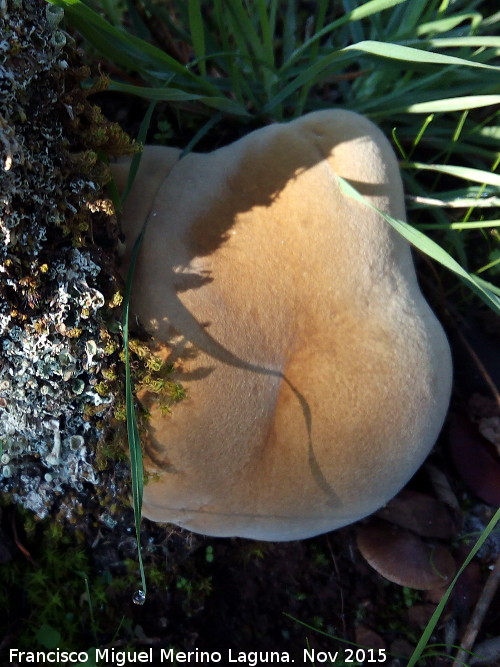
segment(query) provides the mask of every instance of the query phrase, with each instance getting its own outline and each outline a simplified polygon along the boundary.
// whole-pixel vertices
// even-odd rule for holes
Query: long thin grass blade
[[[270,68],[274,68],[274,61],[275,53],[272,28],[267,8],[267,2],[264,0],[256,0],[257,8],[261,30],[262,40],[262,56]]]
[[[500,48],[500,37],[489,35],[487,36],[468,36],[458,37],[434,38],[426,40],[412,40],[405,43],[409,46],[420,45],[424,48],[428,47],[437,48],[454,48],[463,47],[476,48],[481,47],[497,49]]]
[[[199,61],[200,72],[204,77],[206,74],[206,66],[205,57],[206,53],[205,46],[205,41],[204,26],[200,2],[199,0],[189,0],[188,5],[188,9],[189,23],[193,47],[196,59]]]
[[[448,32],[465,21],[470,21],[472,29],[476,29],[478,25],[480,25],[482,17],[478,12],[463,12],[452,16],[439,19],[417,25],[415,31],[417,35],[425,35],[433,33],[444,33]]]
[[[194,93],[190,93],[180,89],[171,87],[154,87],[138,86],[130,84],[126,84],[116,81],[110,81],[109,90],[135,95],[142,98],[157,101],[166,101],[174,103],[185,102],[200,102],[210,107],[238,116],[251,116],[248,112],[241,104],[222,95],[218,96],[207,96]]]
[[[227,5],[227,10],[234,20],[234,24],[238,44],[247,42],[250,47],[252,54],[258,59],[265,62],[266,58],[265,48],[255,28],[251,19],[242,2],[229,2]]]
[[[427,223],[417,224],[415,228],[422,230],[436,230],[440,229],[455,230],[480,229],[495,228],[500,227],[500,219],[495,220],[475,221],[448,223]]]
[[[406,3],[403,7],[403,14],[400,23],[398,34],[399,35],[412,32],[416,25],[421,21],[423,13],[428,2],[428,0],[411,0],[411,2]]]
[[[297,14],[295,5],[297,0],[288,0],[284,21],[283,32],[283,42],[282,51],[283,49],[282,63],[288,62],[293,52],[297,39]]]
[[[179,159],[181,159],[191,152],[202,138],[218,123],[222,120],[223,116],[222,112],[218,112],[211,117],[198,131],[188,143],[180,155]]]
[[[434,171],[458,177],[467,180],[483,184],[500,187],[500,174],[498,174],[478,169],[453,165],[437,164],[429,164],[417,162],[401,162],[401,168],[410,168]]]
[[[138,171],[142,157],[142,152],[134,155],[132,159],[130,167],[124,192],[121,196],[120,208],[123,209],[123,205],[129,194]],[[151,122],[153,112],[156,106],[156,102],[152,102],[149,106],[140,127],[138,135],[138,141],[143,144],[146,140],[147,132]]]
[[[476,280],[476,277],[469,273],[452,257],[440,246],[421,232],[406,222],[396,219],[374,206],[343,178],[337,176],[342,191],[352,198],[378,212],[391,226],[414,246],[436,261],[457,275],[493,310],[500,314],[500,299],[485,288],[481,282]]]
[[[125,362],[126,414],[127,420],[127,433],[129,445],[132,485],[133,505],[139,566],[141,575],[141,586],[142,590],[145,596],[147,591],[140,541],[140,529],[142,509],[143,487],[143,465],[141,445],[136,416],[130,365],[129,350],[129,308],[134,272],[139,250],[144,236],[144,228],[133,246],[130,265],[127,277],[124,301],[123,324],[123,338]]]
[[[142,508],[144,471],[141,446],[135,408],[129,353],[129,311],[135,268],[138,255],[146,229],[147,219],[133,247],[126,282],[122,323],[125,371],[125,394],[127,429],[130,457],[134,517],[139,567],[141,578],[141,587],[145,598],[147,592],[146,580],[143,563],[140,539],[140,531]],[[155,103],[151,103],[141,124],[138,135],[138,141],[143,144],[145,142]],[[132,162],[125,191],[122,197],[123,202],[131,188],[140,164],[141,154],[137,154]]]
[[[396,114],[403,111],[411,113],[429,113],[458,111],[496,105],[500,103],[500,95],[476,95],[472,96],[456,97],[448,99],[443,99],[413,104],[395,110]]]
[[[368,40],[346,47],[341,51],[355,50],[386,58],[405,61],[410,63],[414,62],[441,65],[460,65],[470,67],[484,68],[500,72],[500,67],[486,64],[462,58],[415,48],[397,44],[386,43],[372,40]]]

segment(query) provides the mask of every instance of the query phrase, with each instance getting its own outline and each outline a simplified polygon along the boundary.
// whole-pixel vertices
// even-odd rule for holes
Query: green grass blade
[[[257,8],[261,30],[262,40],[262,49],[261,53],[262,59],[269,65],[267,66],[274,70],[275,62],[275,54],[273,36],[273,30],[267,8],[267,4],[266,0],[256,0]]]
[[[479,229],[483,229],[500,227],[500,218],[495,220],[475,221],[448,223],[424,223],[415,225],[416,228],[422,230],[436,230],[441,229],[456,230]]]
[[[86,573],[82,571],[76,571],[76,574],[81,577],[84,581],[86,598],[90,616],[91,625],[91,629],[94,641],[96,645],[99,645],[97,634],[97,625],[95,620],[92,601],[88,577]]]
[[[347,25],[352,42],[359,42],[364,41],[366,37],[363,24],[358,21],[350,21]],[[351,13],[355,8],[356,0],[343,0],[343,6],[346,13]],[[319,46],[319,42],[317,41],[315,46]]]
[[[209,96],[192,93],[176,88],[153,87],[137,86],[130,84],[126,84],[116,81],[110,81],[109,90],[135,95],[142,98],[155,101],[166,101],[174,103],[185,102],[200,102],[208,106],[232,115],[243,116],[249,117],[251,115],[241,104],[222,95],[218,96]]]
[[[439,85],[443,80],[446,74],[441,70],[436,68],[438,70],[424,76],[414,77],[400,86],[395,86],[385,95],[380,92],[376,97],[368,94],[358,95],[363,101],[357,103],[357,109],[365,113],[369,109],[376,108],[378,115],[386,109],[392,118],[395,114],[395,110],[404,102],[411,98],[415,103],[419,96],[424,96],[424,101],[428,101],[429,95],[429,90],[432,90],[431,96],[434,99],[444,96],[449,97],[452,92],[449,87],[444,94],[440,96]]]
[[[223,115],[220,111],[211,117],[198,131],[189,142],[183,150],[179,158],[181,159],[191,152],[202,138],[218,123],[223,119]]]
[[[121,196],[121,204],[120,208],[123,209],[123,205],[129,194],[138,171],[142,157],[142,151],[141,153],[137,153],[133,156],[130,167],[124,192]],[[151,121],[152,116],[157,102],[152,102],[149,106],[140,127],[137,140],[140,144],[144,144],[146,140],[147,134]]]
[[[482,16],[477,12],[463,12],[447,17],[420,24],[416,26],[415,31],[418,36],[431,34],[432,33],[444,33],[452,30],[463,22],[470,20],[472,30],[474,30],[481,24]]]
[[[151,34],[134,4],[133,0],[126,0],[128,16],[131,23],[133,34],[146,41],[151,41]]]
[[[473,130],[473,134],[478,134],[482,137],[489,139],[487,140],[493,139],[497,141],[500,140],[500,125],[496,126],[492,126],[480,128],[477,131]]]
[[[406,42],[407,46],[420,44],[424,48],[430,47],[435,48],[456,48],[461,47],[478,48],[483,47],[496,49],[500,48],[500,37],[489,35],[487,36],[471,36],[438,38],[434,38],[426,40],[413,40]]]
[[[490,185],[500,187],[500,174],[498,174],[478,169],[453,165],[437,164],[429,164],[417,162],[402,162],[400,167],[405,168],[427,170],[434,171],[458,177],[467,180],[482,184]]]
[[[225,15],[222,0],[215,0],[213,8],[216,31],[217,36],[220,38],[223,51],[227,53],[231,52],[231,46],[229,41],[228,32],[226,28]],[[226,58],[226,64],[228,76],[233,85],[233,91],[239,103],[242,105],[244,104],[244,95],[242,90],[241,79],[239,74],[237,65],[234,58]]]
[[[130,265],[128,270],[126,283],[122,324],[124,352],[125,374],[125,395],[128,444],[129,442],[133,503],[137,548],[142,590],[146,596],[147,591],[145,574],[143,564],[140,537],[140,531],[142,508],[144,474],[141,445],[136,416],[133,392],[129,353],[129,309],[135,268],[139,251],[145,232],[147,221],[146,221],[132,249]],[[131,188],[139,167],[142,153],[133,157],[127,180],[126,188],[122,196],[122,205],[125,200]],[[138,142],[144,145],[156,102],[150,104],[140,127],[138,135]]]
[[[227,3],[227,19],[232,28],[236,43],[240,51],[247,43],[248,47],[245,54],[249,55],[255,81],[262,81],[268,100],[272,95],[272,83],[274,79],[274,47],[266,4],[263,0],[258,0],[254,3],[245,4],[240,1],[234,1]],[[259,35],[254,25],[254,21],[260,23],[262,39]],[[256,16],[252,15],[247,7],[252,7],[256,4]]]
[[[498,296],[500,297],[500,287],[491,283],[490,282],[483,279],[476,275],[475,277],[476,281],[486,289],[492,292]]]
[[[474,109],[487,106],[492,106],[500,103],[500,95],[476,95],[472,96],[456,97],[449,99],[443,99],[426,102],[411,104],[403,108],[394,109],[395,113],[403,112],[414,113],[432,113],[441,112],[460,111],[470,109]]]
[[[233,28],[235,33],[236,43],[239,45],[246,43],[250,46],[250,51],[258,60],[266,61],[264,47],[251,19],[242,2],[234,0],[226,3],[228,13],[233,19]]]
[[[407,667],[414,667],[420,658],[439,620],[458,579],[477,553],[493,530],[500,519],[500,509],[498,509],[493,517],[490,521],[458,571],[437,607],[427,625],[408,663]]]
[[[205,57],[206,53],[205,46],[205,39],[204,26],[200,2],[199,0],[189,0],[188,5],[189,26],[190,28],[191,38],[196,59],[199,61],[199,65],[202,76],[206,76],[206,66]]]
[[[500,72],[500,67],[473,61],[462,58],[401,45],[381,42],[372,40],[365,40],[365,41],[345,47],[342,51],[354,50],[385,58],[405,61],[409,63],[415,62],[439,65],[460,65],[470,67],[484,68]]]
[[[129,352],[129,310],[133,279],[139,250],[145,233],[145,224],[133,247],[127,278],[124,300],[123,323],[122,321],[125,364],[125,386],[127,433],[129,443],[134,517],[139,566],[141,577],[141,587],[145,596],[147,591],[140,539],[140,530],[142,509],[143,487],[143,463],[141,446],[135,410]]]
[[[415,247],[456,274],[464,282],[493,310],[500,314],[500,299],[486,288],[482,282],[477,280],[475,276],[469,273],[439,245],[408,223],[392,217],[374,206],[343,178],[337,176],[342,191],[349,196],[378,212],[391,226]]]
[[[297,18],[296,5],[295,7],[296,0],[288,0],[285,15],[283,29],[283,43],[282,48],[283,52],[282,59],[282,64],[288,61],[291,57],[297,41]]]
[[[404,5],[403,14],[400,23],[400,27],[397,35],[401,35],[412,31],[419,22],[420,21],[425,8],[428,3],[428,0],[413,0]],[[396,40],[397,36],[395,36]]]

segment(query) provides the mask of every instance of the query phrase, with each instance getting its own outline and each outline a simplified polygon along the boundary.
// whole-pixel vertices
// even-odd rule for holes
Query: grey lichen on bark
[[[121,284],[116,277],[118,227],[111,202],[103,195],[103,187],[109,177],[106,165],[99,157],[133,153],[134,146],[120,128],[104,119],[99,109],[88,100],[90,92],[80,84],[91,75],[71,37],[61,27],[61,11],[41,0],[0,0],[0,491],[44,518],[49,512],[56,497],[81,491],[86,481],[97,486],[96,455],[98,443],[110,438],[110,431],[119,426],[114,417],[121,411],[121,336],[118,327]]]

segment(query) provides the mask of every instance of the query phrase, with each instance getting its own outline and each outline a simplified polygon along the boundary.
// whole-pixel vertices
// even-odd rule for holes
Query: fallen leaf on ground
[[[440,501],[428,495],[408,489],[404,489],[382,509],[377,512],[377,516],[401,527],[406,528],[424,537],[433,537],[445,539],[453,537],[456,531],[456,527],[446,506]]]
[[[449,430],[449,441],[451,456],[454,464],[461,477],[479,498],[495,507],[500,505],[500,462],[491,443],[483,437],[477,428],[465,418],[459,415],[453,415]]]
[[[449,583],[455,571],[455,562],[448,549],[441,545],[432,545],[425,542],[419,537],[408,530],[399,528],[380,520],[375,519],[359,527],[357,533],[357,542],[360,552],[370,565],[380,574],[389,580],[399,585],[422,590],[439,588]]]

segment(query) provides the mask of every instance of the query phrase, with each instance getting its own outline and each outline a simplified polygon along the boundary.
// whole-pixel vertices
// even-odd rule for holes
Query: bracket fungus
[[[124,212],[123,225],[129,248],[147,218],[148,224],[136,270],[132,310],[157,342],[163,356],[178,367],[187,396],[167,415],[147,389],[138,394],[149,414],[146,448],[148,469],[155,474],[145,487],[144,515],[152,520],[175,523],[193,531],[216,536],[235,536],[276,541],[305,538],[349,524],[379,509],[401,489],[427,456],[441,429],[449,401],[452,372],[449,347],[444,332],[419,290],[409,245],[373,210],[342,193],[336,175],[348,180],[376,207],[400,219],[405,217],[402,183],[396,159],[386,139],[370,121],[350,111],[332,110],[312,113],[287,124],[272,124],[212,153],[182,155],[178,149],[148,146]],[[113,167],[118,184],[124,185],[129,164],[122,160]]]

